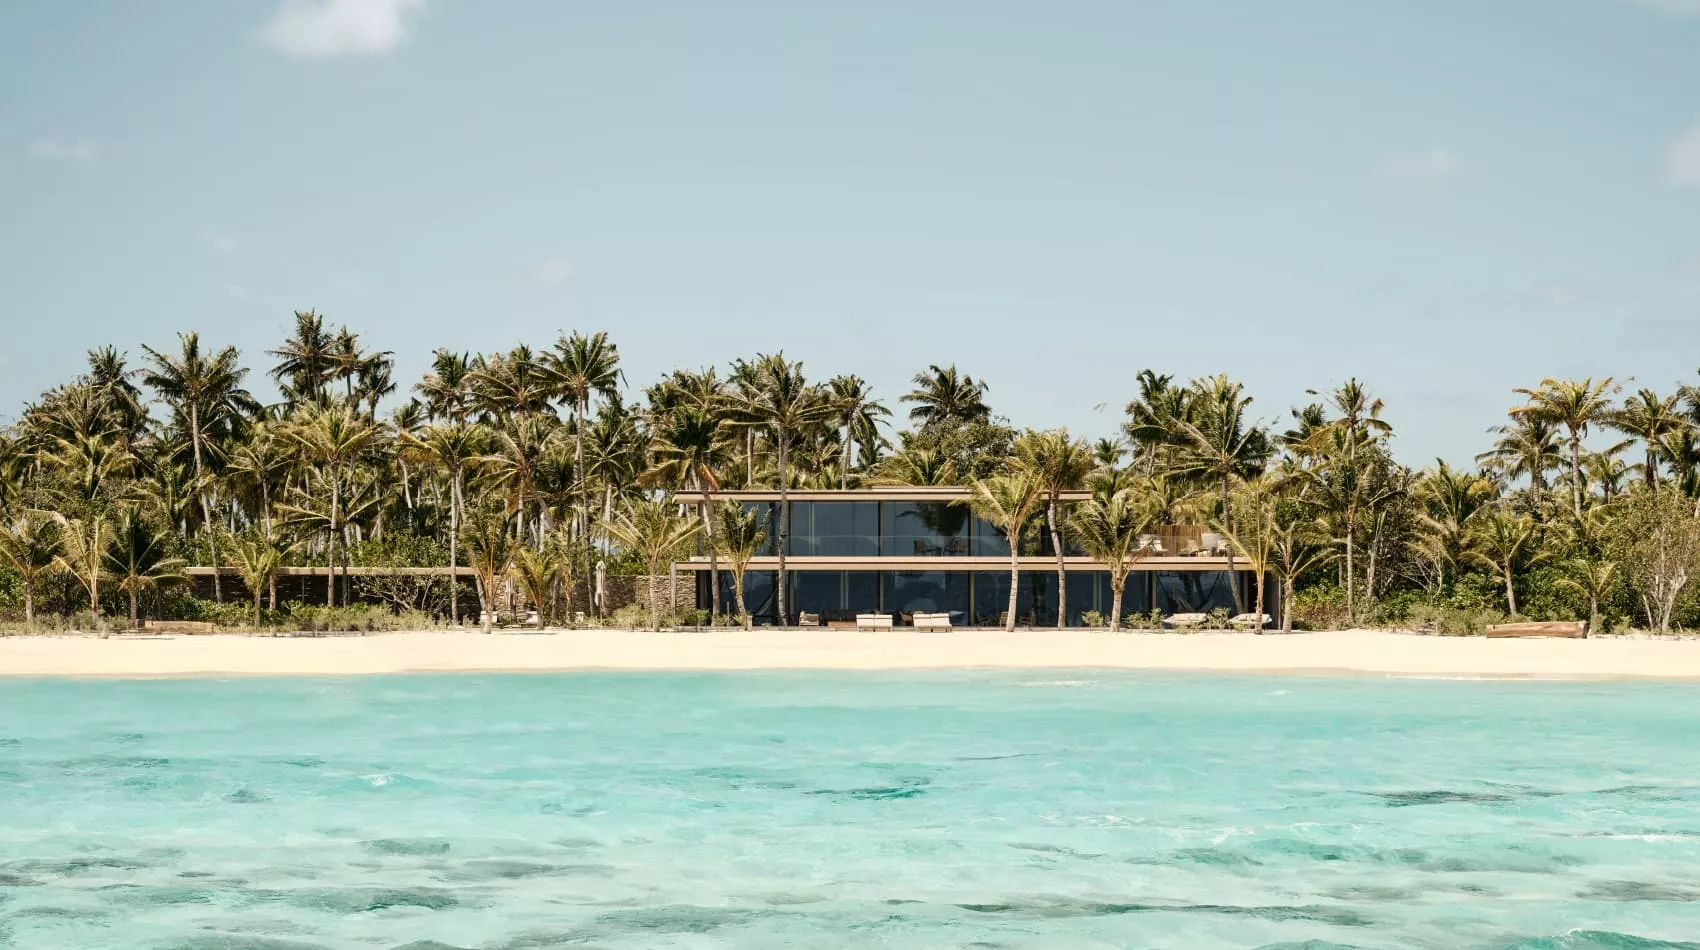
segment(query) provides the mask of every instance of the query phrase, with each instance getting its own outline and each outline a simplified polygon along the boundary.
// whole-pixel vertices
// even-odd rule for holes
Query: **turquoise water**
[[[1166,948],[1700,948],[1700,692],[1688,685],[1454,682],[1045,672],[611,674],[144,681],[0,681],[0,947],[290,950],[309,948],[785,947]]]

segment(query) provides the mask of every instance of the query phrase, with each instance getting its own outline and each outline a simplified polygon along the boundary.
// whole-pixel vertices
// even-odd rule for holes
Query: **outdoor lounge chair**
[[[799,614],[798,625],[806,627],[818,627],[822,625],[821,616],[817,613],[811,613],[803,612]]]
[[[858,630],[889,630],[893,628],[893,617],[889,614],[860,614],[856,615],[855,625]]]
[[[1201,629],[1209,620],[1207,613],[1179,613],[1171,615],[1163,620],[1163,626],[1172,629]]]
[[[1229,625],[1235,629],[1254,629],[1258,626],[1260,614],[1255,613],[1243,613],[1230,618]],[[1273,624],[1273,618],[1267,614],[1261,614],[1262,625],[1266,628]]]
[[[941,630],[948,631],[952,629],[952,625],[949,614],[944,612],[936,613],[914,613],[913,618],[913,624],[916,630]]]

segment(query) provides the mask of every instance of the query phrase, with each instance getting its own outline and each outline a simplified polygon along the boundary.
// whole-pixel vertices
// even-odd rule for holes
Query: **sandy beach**
[[[351,675],[414,672],[494,671],[819,669],[854,670],[980,668],[1106,668],[1240,672],[1578,679],[1700,678],[1700,640],[1608,639],[1581,640],[1446,638],[1374,631],[1355,631],[1266,636],[1220,633],[1173,635],[1068,631],[973,632],[727,631],[712,633],[660,633],[596,630],[542,634],[425,632],[313,638],[224,635],[157,638],[15,637],[0,639],[0,675],[43,676]]]

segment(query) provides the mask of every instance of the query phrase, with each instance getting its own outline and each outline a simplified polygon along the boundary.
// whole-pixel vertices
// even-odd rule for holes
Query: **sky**
[[[83,0],[0,5],[0,420],[80,369],[92,345],[170,347],[181,329],[242,349],[256,393],[273,393],[264,372],[296,309],[313,308],[395,356],[404,386],[418,379],[435,347],[486,352],[552,344],[563,330],[608,330],[635,390],[668,371],[783,349],[815,378],[857,372],[895,409],[914,372],[948,363],[990,384],[989,403],[1016,425],[1112,435],[1143,367],[1184,379],[1224,372],[1247,383],[1256,416],[1281,427],[1306,394],[1357,376],[1385,401],[1402,460],[1469,462],[1524,387],[1548,377],[1610,376],[1667,391],[1700,375],[1700,0],[1057,0],[863,0],[853,3],[530,0]]]

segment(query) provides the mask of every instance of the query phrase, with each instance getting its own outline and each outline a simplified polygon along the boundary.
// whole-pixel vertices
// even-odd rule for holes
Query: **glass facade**
[[[817,614],[827,622],[853,622],[856,614],[885,613],[904,625],[915,612],[947,612],[956,626],[1001,626],[1008,607],[1010,575],[1008,571],[860,571],[792,571],[789,576],[791,612]],[[1150,613],[1154,605],[1165,613],[1200,612],[1233,607],[1227,571],[1213,572],[1136,572],[1127,579],[1122,602],[1122,615]],[[1056,573],[1048,571],[1021,571],[1017,587],[1016,623],[1027,626],[1054,626],[1057,618]],[[1107,571],[1078,569],[1067,574],[1069,625],[1081,625],[1086,611],[1107,615],[1114,601]],[[777,606],[774,595],[776,571],[749,571],[745,579],[746,603],[758,624],[777,623]],[[735,610],[731,572],[721,571],[722,607],[729,614]],[[698,606],[708,607],[708,572],[697,573]],[[1244,594],[1252,589],[1250,576],[1238,571]]]

